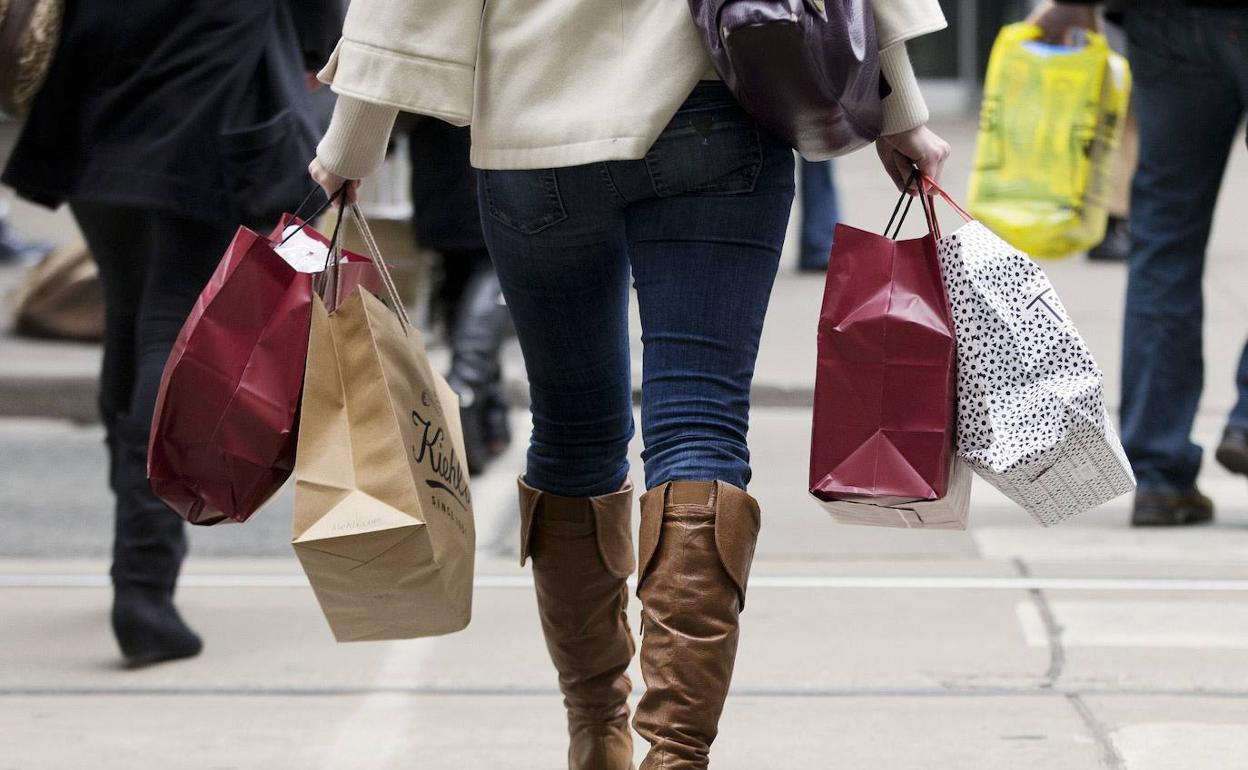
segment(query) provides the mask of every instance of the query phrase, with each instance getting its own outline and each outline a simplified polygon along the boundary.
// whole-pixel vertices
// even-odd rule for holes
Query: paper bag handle
[[[340,288],[341,232],[343,216],[340,209],[326,254],[325,266],[316,281],[315,288],[321,296],[330,298],[328,305],[330,309],[336,308],[340,300]],[[302,229],[336,200],[341,198],[340,204],[347,201],[347,188],[345,184],[341,189],[328,199],[326,203],[298,228]],[[295,234],[292,232],[288,239]]]
[[[907,182],[906,187],[901,194],[883,234],[895,241],[898,237],[916,196],[920,199],[929,231],[936,238],[940,238],[939,224],[934,214],[931,196],[927,194],[917,195],[912,195],[907,191],[916,186],[922,177],[916,166]]]
[[[376,241],[358,204],[352,203],[349,208],[350,214],[364,242],[369,255],[381,278],[395,312],[402,324],[405,334],[412,327],[411,322],[388,267],[381,253]]]
[[[896,239],[916,197],[920,199],[930,233],[939,239],[941,235],[939,223],[934,210],[934,199],[937,195],[944,200],[967,222],[974,221],[974,218],[928,175],[922,174],[916,166],[907,182],[906,189],[902,193],[886,226],[884,233],[889,238]],[[925,191],[919,195],[911,195],[908,191],[921,181]]]
[[[975,218],[965,209],[959,204],[929,176],[922,175],[926,188],[934,192],[949,205],[967,222],[975,221]]]

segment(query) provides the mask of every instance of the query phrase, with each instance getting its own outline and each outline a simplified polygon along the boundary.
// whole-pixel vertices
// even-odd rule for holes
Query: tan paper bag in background
[[[102,288],[96,266],[85,245],[77,244],[53,251],[27,273],[10,298],[15,328],[18,335],[45,338],[97,341],[102,339],[104,331],[104,305]]]
[[[463,629],[470,621],[475,543],[475,533],[457,399],[443,378],[431,369],[420,333],[368,291],[356,288],[331,315],[318,297],[314,302],[297,453],[293,546],[337,641],[400,639],[444,634]]]

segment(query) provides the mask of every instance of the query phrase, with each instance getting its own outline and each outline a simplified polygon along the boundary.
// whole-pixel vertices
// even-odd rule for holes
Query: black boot
[[[116,422],[113,482],[116,495],[116,515],[112,575],[114,594],[112,617],[113,630],[127,665],[133,667],[196,655],[202,650],[202,641],[183,621],[173,604],[174,588],[187,547],[183,520],[152,493],[146,475],[148,427],[122,416]]]
[[[485,428],[486,438],[492,452],[497,455],[502,453],[512,442],[512,433],[509,418],[509,409],[501,383],[492,390],[485,411]]]
[[[1088,253],[1089,260],[1107,262],[1125,262],[1129,255],[1131,242],[1128,221],[1124,218],[1112,216],[1108,220],[1106,234],[1101,243],[1093,247]]]
[[[1248,429],[1228,426],[1225,430],[1221,441],[1215,455],[1218,462],[1228,470],[1241,475],[1248,475]]]
[[[159,662],[195,656],[202,650],[202,640],[184,621],[174,606],[172,589],[138,584],[115,584],[112,625],[127,666],[135,668]]]
[[[479,265],[466,289],[458,313],[452,338],[452,361],[447,383],[459,394],[468,465],[471,473],[478,473],[505,448],[510,439],[509,431],[500,430],[498,423],[506,424],[505,404],[500,393],[502,375],[500,357],[502,345],[511,328],[511,323],[492,264],[487,261]],[[503,412],[501,420],[498,413],[501,406]]]

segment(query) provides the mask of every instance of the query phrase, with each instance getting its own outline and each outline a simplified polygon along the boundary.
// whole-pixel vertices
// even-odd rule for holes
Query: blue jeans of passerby
[[[799,267],[804,270],[821,270],[827,268],[833,243],[835,226],[839,220],[839,208],[834,171],[834,162],[830,160],[815,162],[804,160],[800,161],[802,214],[801,231],[801,248],[799,258]]]
[[[538,489],[567,496],[593,496],[617,491],[628,474],[627,448],[633,432],[629,314],[629,273],[638,296],[644,352],[641,414],[647,487],[673,480],[720,480],[745,488],[750,476],[747,430],[750,388],[762,326],[777,268],[794,192],[792,152],[743,113],[723,84],[703,82],[695,90],[643,159],[540,170],[482,171],[479,183],[484,231],[524,355],[530,385],[533,432],[527,459],[526,482]]]
[[[1203,270],[1213,211],[1231,147],[1248,99],[1248,11],[1185,9],[1163,14],[1133,12],[1126,15],[1130,62],[1135,76],[1134,97],[1140,132],[1140,162],[1133,184],[1130,218],[1132,237],[1125,322],[1122,409],[1123,440],[1143,491],[1180,491],[1194,487],[1203,451],[1190,437],[1203,385]],[[1238,381],[1240,396],[1230,418],[1231,425],[1248,428],[1248,353],[1246,349],[1240,359]]]

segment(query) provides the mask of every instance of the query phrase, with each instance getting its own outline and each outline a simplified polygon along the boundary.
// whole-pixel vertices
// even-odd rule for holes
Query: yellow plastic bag
[[[1126,59],[1112,51],[1103,35],[1088,32],[1085,43],[1071,48],[1044,43],[1039,27],[1025,23],[1006,26],[1000,33],[990,56],[969,197],[971,214],[1015,247],[1036,257],[1062,257],[1088,249],[1104,239],[1107,220],[1107,201],[1112,182],[1113,156],[1122,134],[1130,98],[1130,74]]]

